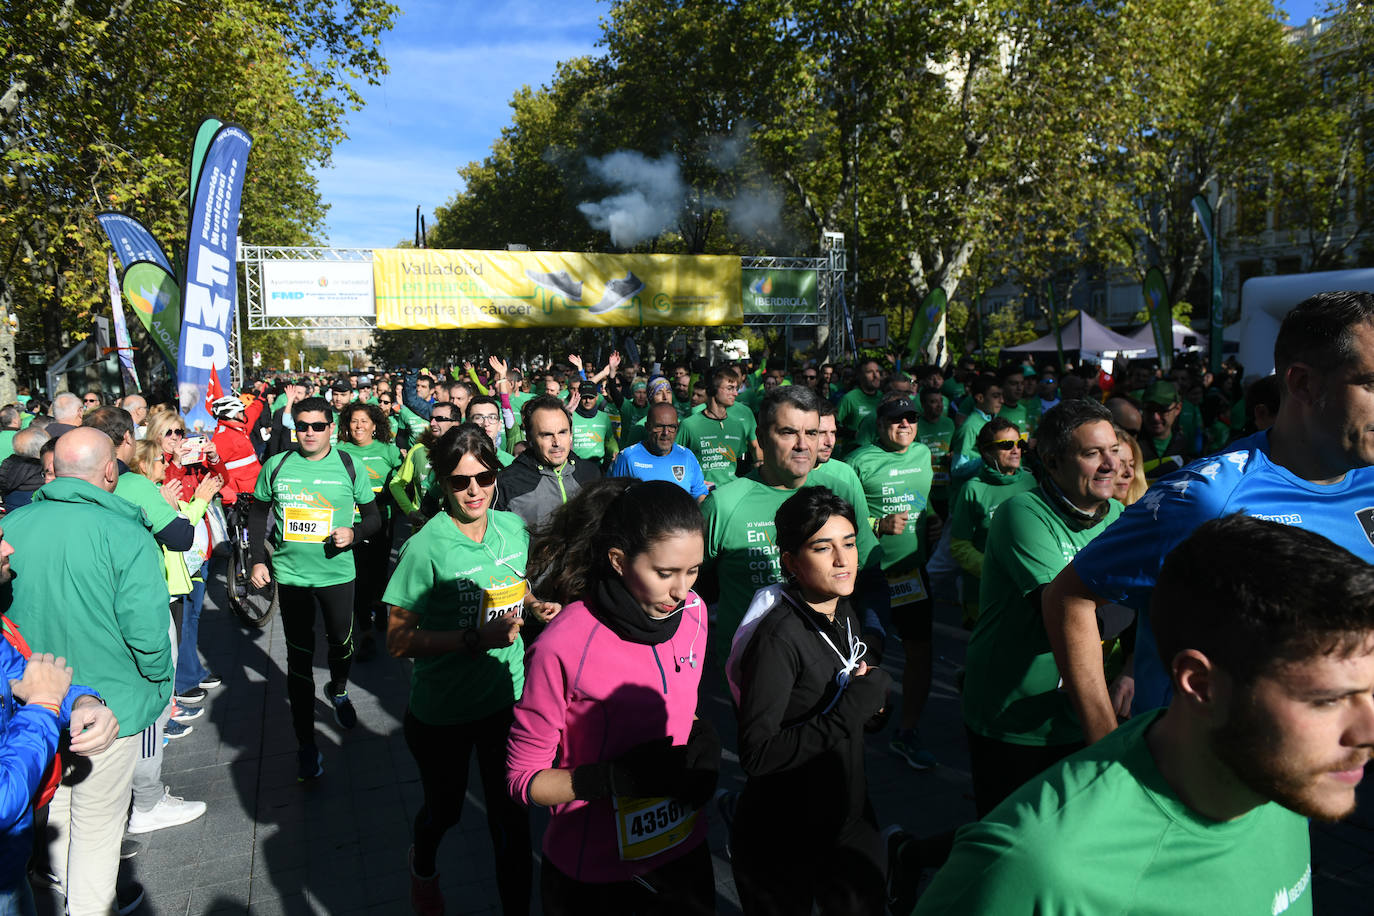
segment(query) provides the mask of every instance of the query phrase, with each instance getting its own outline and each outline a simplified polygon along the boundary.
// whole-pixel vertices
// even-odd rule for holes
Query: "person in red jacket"
[[[235,503],[238,494],[252,491],[262,468],[247,432],[252,423],[247,419],[245,406],[238,397],[230,395],[217,399],[213,404],[213,413],[219,423],[210,441],[226,471],[225,485],[221,493],[225,505]]]
[[[149,414],[146,438],[161,444],[166,461],[166,480],[179,482],[181,489],[178,499],[189,503],[202,480],[211,475],[217,475],[227,481],[229,475],[213,441],[205,443],[203,452],[188,446],[184,419],[172,409],[163,409]]]

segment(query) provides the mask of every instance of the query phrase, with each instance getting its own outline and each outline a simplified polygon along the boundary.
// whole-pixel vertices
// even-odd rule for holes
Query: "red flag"
[[[214,401],[224,396],[223,391],[218,375],[218,371],[212,368],[209,377],[207,388],[205,404],[206,409],[213,418],[214,413],[213,406]]]

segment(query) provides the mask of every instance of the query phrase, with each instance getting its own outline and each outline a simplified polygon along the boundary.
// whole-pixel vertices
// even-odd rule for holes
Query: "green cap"
[[[1173,382],[1159,380],[1150,384],[1145,390],[1143,398],[1143,403],[1166,407],[1171,406],[1179,401],[1177,389]]]

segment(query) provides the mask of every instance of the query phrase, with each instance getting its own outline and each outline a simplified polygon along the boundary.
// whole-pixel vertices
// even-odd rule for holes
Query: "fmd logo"
[[[270,298],[274,300],[279,299],[295,300],[305,298],[305,293],[297,291],[292,292],[273,291]]]

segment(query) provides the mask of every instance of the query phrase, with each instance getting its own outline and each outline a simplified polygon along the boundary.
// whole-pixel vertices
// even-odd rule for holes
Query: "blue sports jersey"
[[[619,453],[610,471],[609,477],[632,477],[642,480],[662,480],[678,484],[694,497],[704,496],[708,491],[700,465],[695,455],[689,449],[675,444],[667,455],[660,457],[649,452],[642,443],[637,443]]]
[[[1339,484],[1321,485],[1303,480],[1271,461],[1267,431],[1234,442],[1228,451],[1198,460],[1153,484],[1144,496],[1074,558],[1073,567],[1085,584],[1100,598],[1136,609],[1138,621],[1134,668],[1135,686],[1133,713],[1138,714],[1167,705],[1171,695],[1170,677],[1159,659],[1147,612],[1154,584],[1167,554],[1205,521],[1237,513],[1307,528],[1320,534],[1368,562],[1374,562],[1374,467],[1351,470]]]

